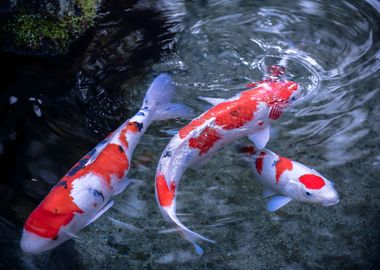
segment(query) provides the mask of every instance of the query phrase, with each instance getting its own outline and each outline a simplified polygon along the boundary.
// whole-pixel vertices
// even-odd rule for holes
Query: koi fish
[[[93,222],[113,206],[112,197],[119,194],[127,187],[130,182],[126,177],[130,167],[130,162],[135,148],[146,129],[155,120],[161,120],[180,117],[190,117],[192,110],[184,105],[169,103],[175,90],[170,76],[166,74],[161,74],[153,81],[146,94],[141,109],[131,118],[126,121],[72,167],[62,179],[57,183],[34,211],[30,214],[24,226],[21,241],[21,248],[27,253],[39,253],[56,247],[67,240],[76,236],[79,231]]]
[[[248,155],[247,161],[248,161],[256,179],[264,186],[263,193],[263,197],[267,198],[271,197],[267,204],[267,210],[273,212],[284,206],[293,200],[304,202],[319,204],[326,206],[336,205],[339,201],[339,195],[334,188],[334,183],[328,180],[315,170],[297,162],[281,156],[267,149],[256,150],[253,146],[242,147],[242,151]]]
[[[180,179],[188,167],[196,168],[201,166],[207,162],[217,150],[237,139],[247,136],[253,141],[258,149],[264,148],[269,139],[271,123],[278,119],[288,104],[299,96],[298,85],[292,81],[280,80],[278,75],[284,75],[276,65],[267,79],[259,83],[249,85],[250,89],[242,92],[227,100],[216,98],[201,98],[215,106],[194,119],[174,136],[165,149],[159,161],[156,173],[155,186],[156,199],[163,217],[173,225],[182,236],[193,244],[197,253],[203,252],[196,242],[200,240],[213,241],[190,230],[179,221],[176,215],[176,195]]]

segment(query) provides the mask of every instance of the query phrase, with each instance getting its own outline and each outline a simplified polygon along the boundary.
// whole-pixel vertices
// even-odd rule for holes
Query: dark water
[[[1,73],[0,144],[0,163],[3,169],[0,184],[0,268],[13,269],[193,269],[373,269],[379,264],[380,226],[379,196],[380,70],[380,4],[375,1],[227,1],[160,1],[155,4],[144,1],[132,7],[130,3],[115,0],[106,2],[99,18],[99,24],[74,46],[71,55],[58,59],[46,59],[1,55],[1,66],[7,68]],[[24,255],[19,247],[20,234],[26,217],[67,170],[101,139],[136,111],[152,78],[162,72],[171,72],[177,85],[179,99],[201,113],[207,106],[197,96],[229,97],[238,92],[248,82],[260,80],[267,66],[286,58],[288,77],[301,85],[304,96],[274,127],[268,149],[313,167],[334,182],[341,199],[338,205],[326,207],[293,202],[276,213],[267,213],[261,194],[261,186],[255,182],[247,166],[239,158],[233,145],[224,149],[200,170],[187,172],[181,182],[178,205],[181,220],[191,228],[214,240],[218,244],[204,244],[205,255],[198,257],[190,245],[174,233],[165,233],[168,228],[155,205],[153,183],[155,168],[161,152],[170,139],[170,134],[187,121],[168,121],[152,125],[135,153],[130,176],[137,179],[124,193],[117,197],[115,206],[100,219],[80,233],[80,238],[68,242],[51,252],[36,256]]]

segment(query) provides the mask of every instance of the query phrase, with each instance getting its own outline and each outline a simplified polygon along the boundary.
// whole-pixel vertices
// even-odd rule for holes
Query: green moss
[[[13,34],[15,38],[16,43],[22,46],[29,47],[33,49],[37,49],[39,47],[45,42],[53,42],[53,44],[60,47],[64,44],[68,42],[70,35],[69,30],[65,22],[62,21],[54,22],[50,20],[33,15],[19,15],[16,20],[10,23],[9,29]]]
[[[83,17],[88,21],[92,21],[93,23],[93,18],[94,18],[96,14],[97,0],[77,0],[80,7],[82,11],[83,15]]]
[[[25,14],[25,12],[21,11],[5,26],[5,30],[13,35],[16,45],[29,49],[40,50],[52,50],[58,52],[66,51],[71,42],[77,38],[94,24],[94,18],[96,15],[96,9],[98,0],[75,0],[75,3],[80,11],[79,14],[67,15],[62,18],[54,18],[46,17],[40,14]]]

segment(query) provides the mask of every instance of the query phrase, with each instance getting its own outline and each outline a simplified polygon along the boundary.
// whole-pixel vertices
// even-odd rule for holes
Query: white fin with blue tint
[[[88,221],[84,227],[85,227],[94,222],[95,221],[107,211],[113,206],[114,202],[115,201],[111,201],[109,202],[95,214],[95,216]]]
[[[175,91],[175,87],[173,83],[170,75],[163,73],[156,77],[150,86],[145,96],[143,103],[143,109],[154,111],[154,120],[163,120],[167,119],[180,117],[184,118],[188,118],[193,117],[193,110],[189,107],[185,105],[172,103],[170,102],[173,96]]]
[[[276,211],[287,204],[292,201],[292,198],[284,196],[278,195],[279,196],[275,196],[272,198],[270,200],[267,204],[267,210],[270,212],[272,212]]]
[[[263,192],[263,198],[267,198],[275,195],[277,193],[271,189],[264,187]]]
[[[194,232],[189,229],[179,221],[174,211],[174,209],[172,205],[171,207],[160,208],[164,216],[167,220],[172,222],[172,224],[176,226],[180,235],[181,235],[187,240],[191,242],[194,246],[197,253],[198,254],[202,254],[203,250],[196,243],[201,240],[210,242],[215,243],[215,241],[209,239],[199,234]]]
[[[270,125],[262,130],[259,131],[253,134],[248,136],[250,140],[254,143],[256,148],[259,149],[264,149],[269,140],[270,136]]]
[[[199,96],[198,98],[207,102],[215,106],[226,101],[226,99],[218,98],[214,98]]]
[[[200,256],[202,256],[204,253],[204,251],[199,245],[195,244],[194,245],[196,254]]]
[[[119,183],[118,183],[117,187],[114,188],[114,192],[113,195],[118,195],[123,192],[132,181],[129,179],[127,178],[121,181],[123,182]]]

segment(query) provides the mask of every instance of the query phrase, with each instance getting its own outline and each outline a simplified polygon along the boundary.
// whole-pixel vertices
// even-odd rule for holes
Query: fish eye
[[[311,196],[312,194],[309,192],[307,191],[305,192],[307,196]]]

